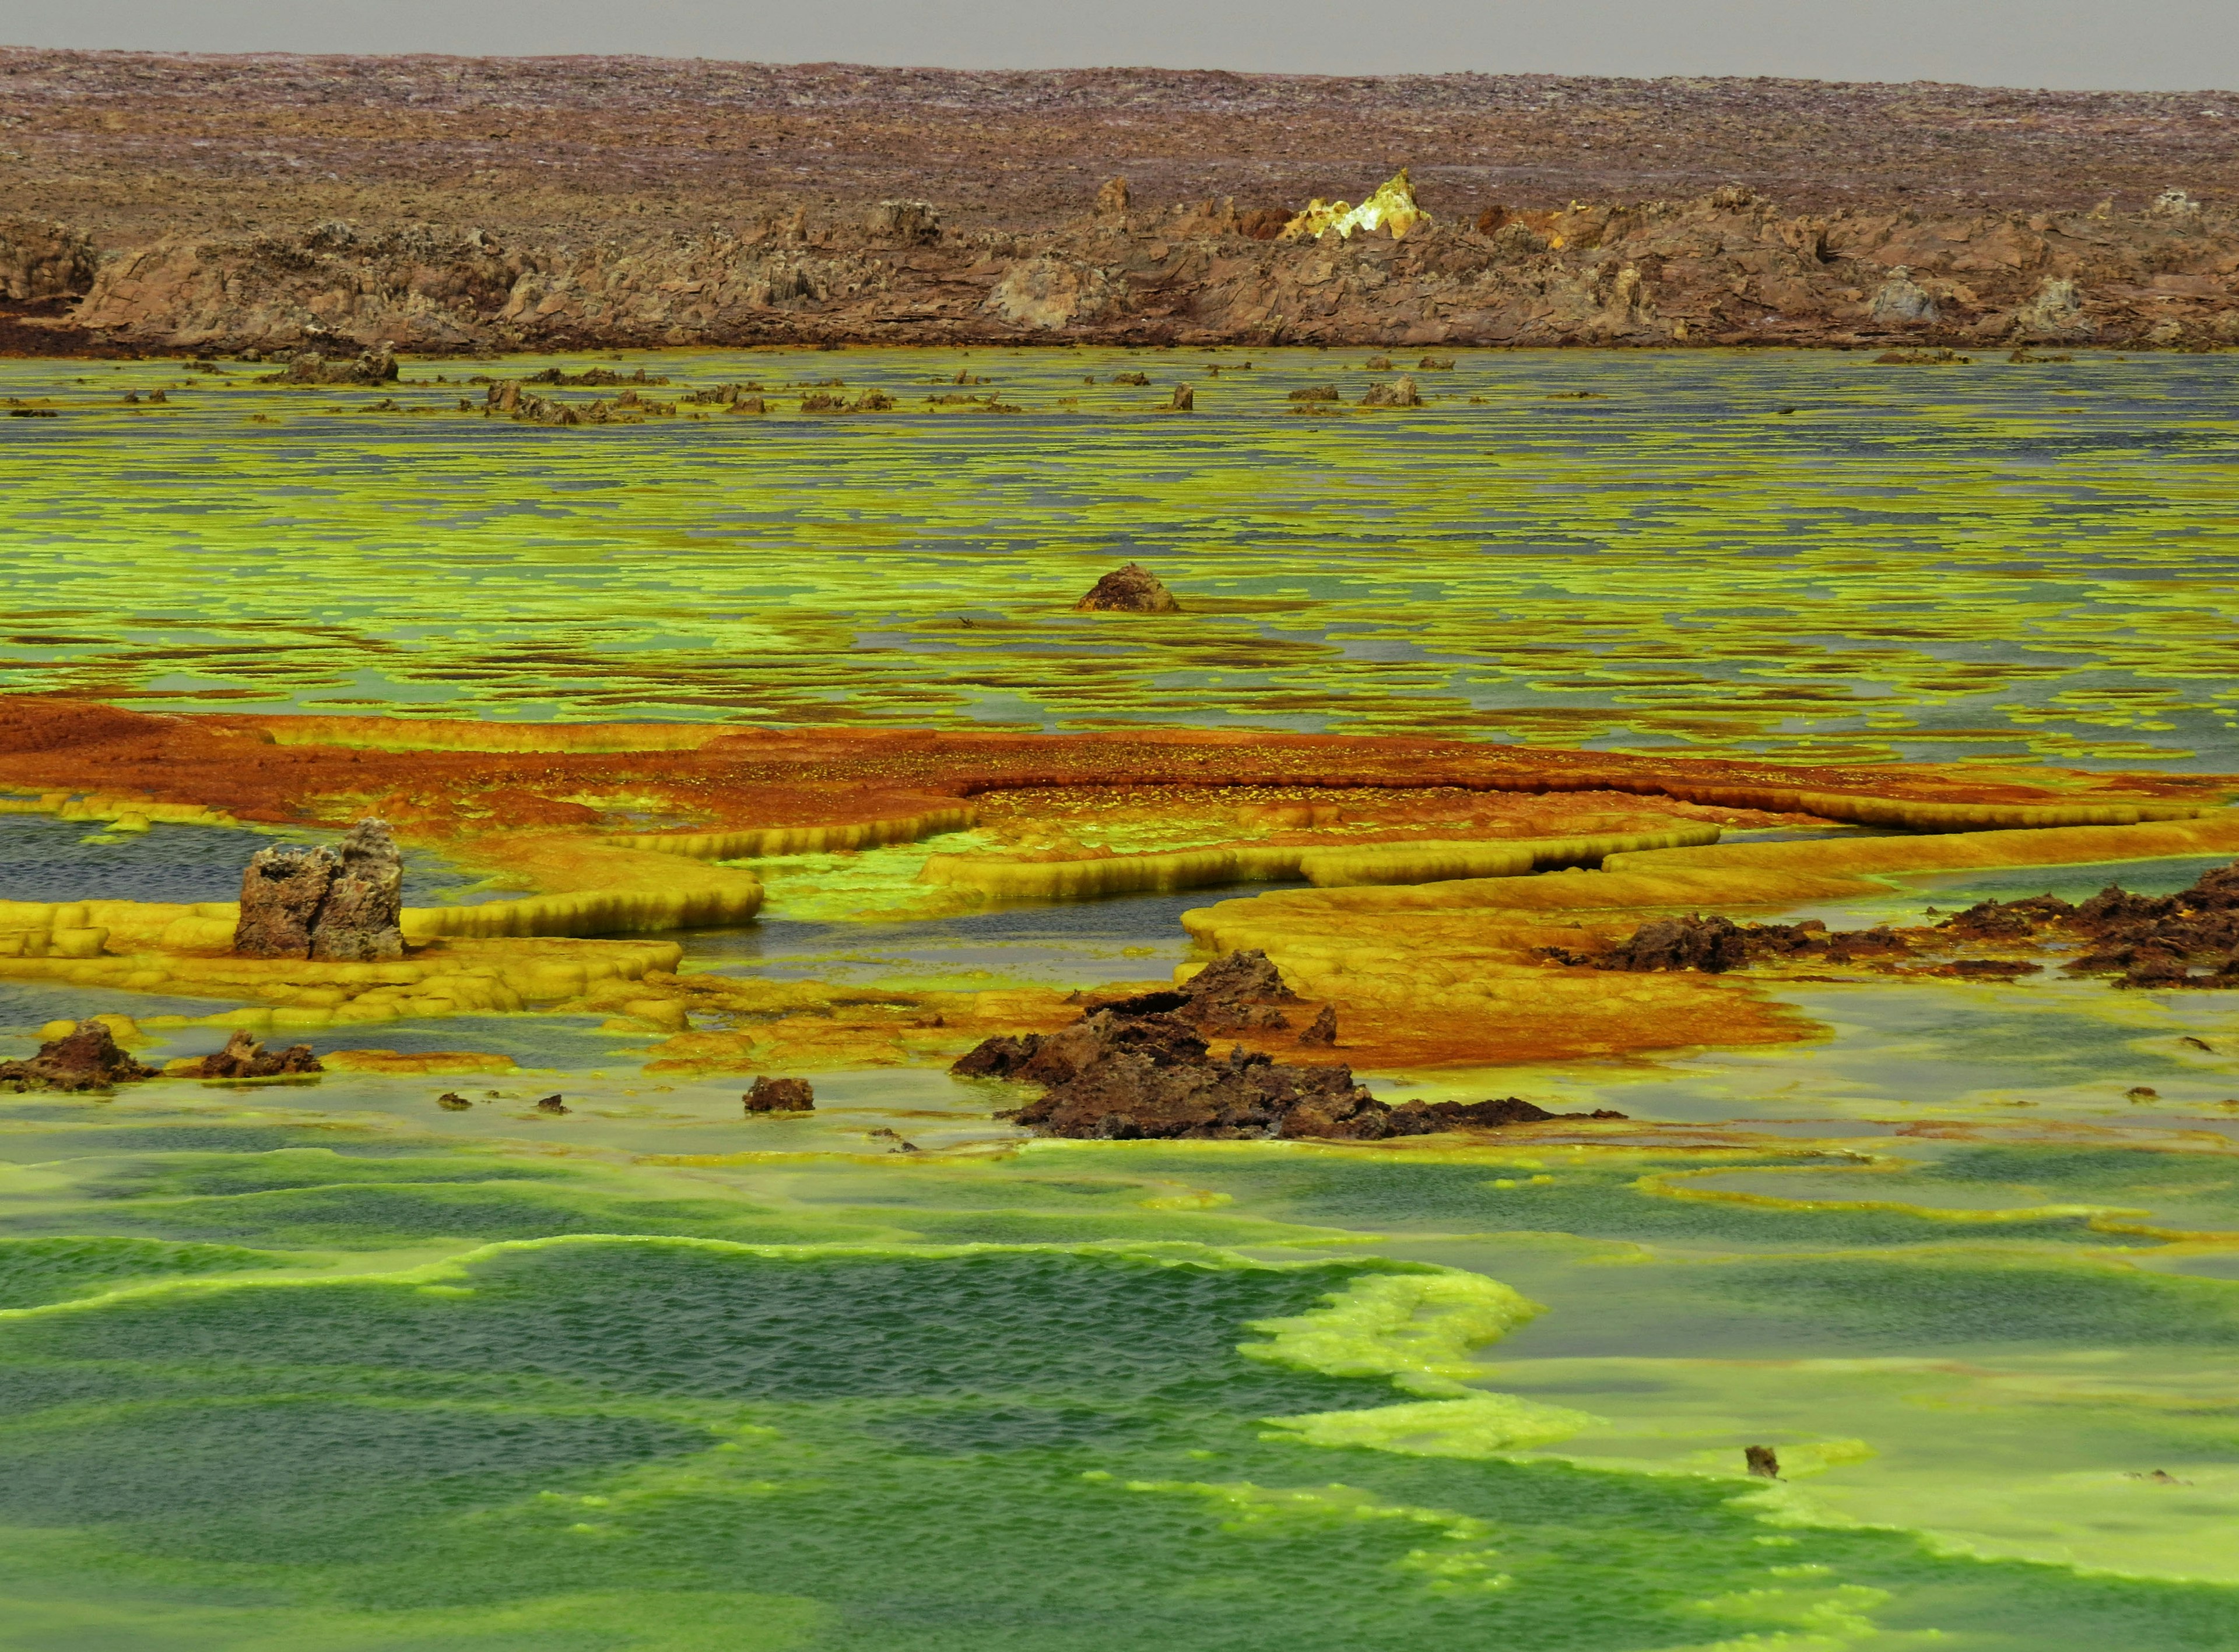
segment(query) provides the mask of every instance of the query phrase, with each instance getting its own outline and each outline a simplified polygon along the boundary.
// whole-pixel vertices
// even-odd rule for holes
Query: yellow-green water
[[[818,1073],[813,1117],[745,1119],[734,1081],[663,1080],[597,1018],[464,1018],[382,1028],[389,1047],[503,1052],[529,1071],[472,1080],[331,1074],[315,1085],[234,1089],[167,1080],[104,1098],[0,1097],[0,1647],[13,1652],[1100,1652],[1483,1647],[1558,1652],[2222,1652],[2239,1630],[2239,1020],[2226,993],[2136,993],[2052,979],[1782,988],[1829,1032],[1814,1044],[1643,1063],[1366,1075],[1385,1098],[1517,1094],[1662,1126],[1630,1144],[1399,1154],[1270,1144],[1022,1143],[992,1090],[927,1071]],[[680,383],[839,377],[906,396],[896,413],[822,421],[787,413],[568,430],[367,409],[382,392],[194,388],[153,409],[115,398],[186,377],[172,364],[0,363],[0,395],[54,401],[61,418],[0,421],[6,686],[109,693],[130,705],[766,720],[1245,723],[1810,754],[1996,756],[2229,768],[2228,362],[2212,356],[1906,371],[1845,356],[1467,356],[1418,413],[1296,417],[1288,388],[1368,377],[1344,354],[1064,352],[650,356]],[[1092,982],[1164,973],[1193,894],[891,925],[840,921],[893,866],[824,856],[776,866],[770,922],[692,941],[694,965],[824,979]],[[249,838],[176,826],[120,846],[26,821],[0,845],[0,897],[211,898]],[[2180,862],[1904,879],[1830,921],[1907,921],[1987,895],[2182,886],[2200,867]],[[223,1008],[23,982],[0,988],[0,1058],[59,1015]],[[1071,596],[1128,556],[1167,576],[1193,612],[1153,623],[1070,614]],[[915,409],[965,362],[1026,413]],[[1113,371],[1197,383],[1199,414],[1160,419]],[[201,1054],[223,1031],[195,1027],[144,1054]],[[1744,1446],[1774,1447],[1787,1478],[1747,1478]],[[448,407],[453,387],[406,385],[400,403]]]
[[[1996,757],[2208,768],[2236,767],[2226,646],[2236,570],[2227,477],[2239,450],[2231,357],[2168,355],[1912,369],[1827,353],[1478,353],[1418,377],[1431,401],[1420,410],[1357,411],[1365,352],[1023,350],[651,353],[620,363],[673,379],[651,397],[751,379],[770,388],[772,413],[574,429],[517,426],[457,409],[466,378],[533,372],[546,360],[409,364],[398,388],[281,389],[160,363],[0,362],[0,393],[61,416],[0,420],[10,614],[0,685],[110,693],[145,707],[392,710],[507,717],[988,723],[1066,729],[1146,721],[1407,733],[1816,757]],[[1129,558],[1152,565],[1187,612],[1149,622],[1069,612],[1097,574]],[[835,378],[897,398],[891,414],[804,417],[785,386]],[[1345,392],[1338,417],[1299,415],[1287,393],[1319,382]],[[990,415],[926,399],[993,392],[1022,412]],[[1175,380],[1197,386],[1197,414],[1156,415]],[[163,406],[120,401],[168,383]],[[554,391],[581,405],[614,390]]]

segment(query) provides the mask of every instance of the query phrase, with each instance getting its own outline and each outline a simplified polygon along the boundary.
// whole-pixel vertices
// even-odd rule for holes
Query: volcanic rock
[[[1077,612],[1106,611],[1145,614],[1168,614],[1180,611],[1179,603],[1166,587],[1143,567],[1133,561],[1105,575],[1074,605]]]
[[[1922,325],[1938,321],[1940,313],[1930,293],[1911,279],[1911,270],[1901,263],[1892,267],[1870,299],[1870,315],[1874,322],[1885,325]]]
[[[1613,970],[1640,971],[1692,969],[1717,973],[1748,963],[1748,948],[1742,932],[1729,918],[1694,916],[1658,919],[1640,926],[1630,939],[1597,960],[1598,967]]]
[[[311,932],[341,860],[332,849],[322,846],[314,848],[287,846],[262,850],[253,856],[243,875],[237,925],[232,949],[236,955],[256,958],[308,959],[311,953]]]
[[[198,1075],[204,1079],[247,1078],[321,1072],[324,1070],[308,1045],[297,1044],[277,1052],[269,1052],[245,1030],[236,1030],[222,1051],[203,1058]]]
[[[291,384],[337,384],[376,385],[395,381],[399,375],[395,358],[388,349],[377,347],[366,349],[350,360],[329,358],[313,349],[294,355],[282,373],[265,376],[261,381]]]
[[[1337,1021],[1333,1005],[1325,1005],[1313,1020],[1298,1036],[1297,1042],[1301,1047],[1333,1047],[1336,1042]]]
[[[36,1055],[27,1060],[0,1063],[0,1093],[39,1091],[80,1091],[109,1089],[120,1083],[141,1081],[156,1076],[157,1069],[139,1064],[116,1045],[112,1030],[101,1021],[80,1021],[70,1034],[42,1045]]]
[[[750,1113],[810,1111],[814,1110],[814,1089],[808,1081],[798,1078],[757,1076],[742,1098],[745,1111]]]
[[[1403,375],[1394,381],[1372,385],[1360,399],[1359,406],[1371,408],[1412,408],[1423,406],[1422,399],[1412,376]]]
[[[98,257],[91,240],[83,233],[62,223],[25,219],[0,221],[0,301],[20,303],[82,294],[92,284]]]
[[[401,928],[402,858],[384,822],[370,818],[358,822],[337,848],[282,846],[258,852],[244,872],[233,952],[239,956],[358,961],[396,959],[404,952]]]
[[[402,860],[386,824],[376,819],[361,819],[340,845],[340,860],[311,932],[311,957],[322,959],[358,962],[402,958],[404,945],[400,929]]]
[[[1409,1103],[1394,1109],[1378,1100],[1344,1066],[1288,1065],[1238,1047],[1216,1058],[1190,1017],[1215,1020],[1266,1010],[1267,1001],[1297,1001],[1263,952],[1226,953],[1180,989],[1090,1004],[1079,1021],[1053,1033],[991,1037],[952,1065],[957,1076],[996,1078],[1046,1085],[1042,1097],[1004,1116],[1045,1134],[1081,1138],[1241,1139],[1274,1137],[1371,1140],[1465,1128],[1492,1128],[1558,1118],[1516,1098],[1472,1105]],[[1335,1015],[1326,1007],[1308,1036],[1324,1029],[1333,1042]]]

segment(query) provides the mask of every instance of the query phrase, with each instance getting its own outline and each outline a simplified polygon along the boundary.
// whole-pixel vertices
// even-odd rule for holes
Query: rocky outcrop
[[[349,961],[369,961],[400,958],[404,951],[400,926],[402,873],[402,857],[384,821],[370,819],[359,821],[340,845],[338,865],[311,932],[311,956],[316,959]]]
[[[874,204],[867,217],[866,227],[874,240],[890,246],[914,247],[936,244],[940,238],[940,218],[936,209],[930,202],[908,200],[884,200]]]
[[[233,951],[240,956],[362,961],[400,958],[404,947],[400,927],[402,859],[385,823],[369,819],[358,823],[338,847],[278,847],[258,852],[244,872]]]
[[[756,1076],[741,1100],[747,1113],[800,1112],[814,1111],[814,1091],[810,1082],[799,1078]]]
[[[169,240],[108,261],[56,342],[317,354],[319,374],[351,373],[358,351],[867,341],[930,343],[1008,338],[1120,342],[1379,343],[1386,345],[1965,342],[2008,335],[2191,347],[2239,338],[2239,217],[2213,204],[2185,217],[1911,213],[1791,215],[1740,189],[1691,201],[1485,210],[1473,222],[1418,222],[1402,241],[1379,230],[1272,242],[1246,233],[1251,214],[1194,209],[1181,217],[1095,214],[1031,234],[933,230],[902,209],[874,222],[770,221],[751,233],[654,242],[501,244],[488,233],[413,227],[372,236],[325,224],[296,239]]]
[[[1375,1098],[1345,1066],[1289,1065],[1237,1046],[1224,1058],[1213,1056],[1201,1029],[1210,1026],[1286,1027],[1272,1003],[1297,1001],[1263,952],[1227,953],[1178,990],[1091,1004],[1078,1021],[1052,1034],[993,1037],[958,1059],[950,1070],[959,1077],[998,1078],[1046,1086],[1040,1098],[1001,1115],[1044,1134],[1080,1138],[1238,1139],[1274,1138],[1376,1140],[1465,1128],[1492,1128],[1562,1118],[1514,1098],[1478,1104],[1411,1102],[1394,1108]],[[1334,1016],[1326,1007],[1310,1033],[1326,1023],[1333,1041]]]
[[[324,1070],[309,1045],[298,1044],[277,1052],[269,1051],[243,1029],[234,1032],[223,1050],[202,1058],[197,1076],[205,1079],[256,1078],[319,1073]]]
[[[1724,917],[1691,916],[1655,920],[1638,928],[1633,935],[1598,960],[1599,968],[1626,971],[1693,970],[1718,973],[1744,965],[1749,960],[1749,950],[1741,928]]]
[[[1940,313],[1930,293],[1912,280],[1910,268],[1901,265],[1892,268],[1875,292],[1868,309],[1870,320],[1886,326],[1913,327],[1939,321]]]
[[[1169,589],[1140,565],[1131,562],[1102,576],[1074,605],[1077,611],[1167,614],[1179,612],[1179,605]]]
[[[94,280],[97,260],[91,237],[70,227],[55,222],[22,219],[0,219],[0,301],[23,303],[86,293]]]
[[[281,846],[256,852],[244,873],[240,895],[240,910],[232,950],[236,955],[253,958],[309,959],[313,929],[340,860],[329,847]]]
[[[2165,897],[2142,896],[2112,885],[2078,906],[2046,895],[2006,903],[1986,901],[1944,919],[1938,928],[1954,938],[2010,947],[2062,941],[2075,950],[2065,966],[2070,973],[2115,977],[2116,985],[2128,987],[2239,989],[2239,864],[2210,870],[2187,888]]]
[[[157,1077],[157,1069],[138,1063],[116,1045],[111,1028],[98,1020],[79,1021],[70,1034],[43,1044],[30,1059],[0,1063],[0,1092],[98,1091]]]
[[[1412,376],[1403,375],[1396,381],[1389,383],[1380,382],[1371,386],[1361,397],[1359,405],[1365,408],[1412,408],[1423,406],[1423,400]]]
[[[376,385],[393,382],[398,378],[398,367],[393,353],[385,348],[370,348],[350,358],[329,358],[313,349],[296,354],[280,373],[265,376],[264,382],[295,384],[337,384]]]

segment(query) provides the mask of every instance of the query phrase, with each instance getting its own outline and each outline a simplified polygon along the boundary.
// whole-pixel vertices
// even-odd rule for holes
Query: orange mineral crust
[[[1208,948],[1264,947],[1305,1000],[1299,1025],[1329,1005],[1339,1027],[1334,1058],[1364,1068],[1478,1065],[1781,1042],[1815,1035],[1814,1025],[1738,979],[1571,969],[1550,960],[1617,939],[1651,912],[1765,908],[1854,892],[1889,871],[2191,853],[2239,846],[2217,777],[1867,766],[1817,767],[1555,752],[1427,740],[1171,731],[1032,735],[145,714],[50,697],[0,698],[0,806],[82,818],[333,826],[369,814],[520,891],[521,899],[405,911],[406,959],[376,966],[231,958],[232,906],[0,902],[0,971],[112,988],[236,998],[242,1024],[284,1029],[493,1010],[595,1012],[651,1038],[657,1071],[944,1062],[992,1032],[1050,1030],[1080,1012],[1063,992],[952,992],[762,982],[689,972],[674,940],[615,939],[747,922],[789,858],[947,838],[860,898],[857,918],[1270,880],[1319,885],[1192,912],[1187,927]],[[1717,843],[1720,832],[1785,825],[1837,830],[1809,843]],[[1292,1032],[1243,1040],[1289,1053]],[[1830,822],[1897,829],[1866,837]]]
[[[1805,766],[1546,750],[1447,740],[1194,730],[1039,735],[920,731],[787,731],[678,725],[508,725],[382,719],[143,714],[96,703],[28,695],[0,699],[0,786],[22,793],[92,793],[206,807],[246,822],[329,822],[379,812],[408,839],[446,840],[528,830],[590,835],[709,858],[776,851],[760,839],[774,829],[892,830],[891,840],[969,822],[982,795],[1031,788],[1252,788],[1282,826],[1284,810],[1346,806],[1347,793],[1365,789],[1535,794],[1534,808],[1559,815],[1564,794],[1595,793],[1594,809],[1606,813],[1613,794],[1707,807],[1717,819],[1746,809],[1932,830],[2100,823],[2187,815],[2231,793],[2232,777],[1914,765]]]

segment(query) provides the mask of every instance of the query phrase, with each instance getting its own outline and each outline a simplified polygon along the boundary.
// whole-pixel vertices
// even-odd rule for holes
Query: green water
[[[1815,758],[1995,758],[2216,769],[2236,767],[2226,646],[2236,572],[2225,480],[2239,445],[2229,356],[2171,355],[1906,369],[1841,353],[1465,353],[1455,371],[1423,373],[1424,408],[1301,417],[1287,393],[1316,382],[1363,389],[1365,352],[984,350],[642,354],[620,363],[673,379],[651,396],[751,378],[772,389],[772,414],[574,429],[520,427],[457,410],[465,376],[530,373],[546,360],[411,364],[392,390],[258,388],[254,367],[185,375],[174,364],[0,362],[0,398],[51,402],[60,417],[0,421],[10,625],[0,646],[0,685],[113,694],[135,704],[495,716],[1089,727],[1146,722],[1402,733]],[[1099,573],[1138,557],[1180,594],[1186,616],[1145,624],[1069,611]],[[889,415],[804,417],[783,387],[835,378],[897,398]],[[1021,412],[988,415],[927,400],[993,391]],[[1195,383],[1199,413],[1157,416],[1174,380]],[[989,381],[987,391],[951,388],[960,367]],[[165,406],[120,402],[168,383]]]
[[[1266,1144],[1027,1144],[992,1111],[1015,1097],[927,1070],[817,1073],[814,1115],[745,1119],[739,1083],[644,1073],[644,1038],[581,1017],[471,1017],[383,1026],[384,1047],[507,1053],[520,1073],[232,1089],[167,1079],[108,1098],[0,1097],[0,1648],[10,1652],[2223,1652],[2239,1623],[2239,1000],[2047,979],[1782,987],[1826,1032],[1813,1043],[1644,1062],[1366,1076],[1386,1099],[1500,1095],[1631,1113],[1637,1135],[1398,1153]],[[1149,722],[1418,732],[1630,747],[2230,767],[2228,361],[2187,356],[1910,372],[1842,355],[1466,355],[1416,413],[1296,417],[1288,389],[1369,377],[1346,352],[846,352],[633,357],[677,384],[839,377],[897,395],[896,413],[827,421],[792,414],[564,430],[482,421],[442,387],[294,392],[194,378],[157,408],[117,398],[189,379],[173,364],[0,363],[0,395],[54,401],[60,418],[0,421],[0,687],[95,693],[145,707],[1070,727]],[[850,922],[847,866],[776,867],[770,922],[691,939],[694,965],[775,978],[973,984],[1142,979],[1179,961],[1188,895],[895,924]],[[117,853],[51,821],[0,845],[0,889],[136,894],[224,871],[240,845],[164,829]],[[2189,861],[1904,879],[1829,919],[1907,922],[1987,896],[2183,885]],[[0,1058],[57,1016],[222,1008],[30,981],[0,984]],[[1191,611],[1150,625],[1070,614],[1077,591],[1129,556],[1166,576]],[[927,408],[962,363],[1024,413]],[[541,363],[412,365],[407,378],[518,372]],[[1199,387],[1191,419],[1150,413],[1176,376]],[[225,1030],[195,1027],[143,1054],[203,1054]],[[1746,1476],[1745,1446],[1774,1447],[1784,1480]]]

